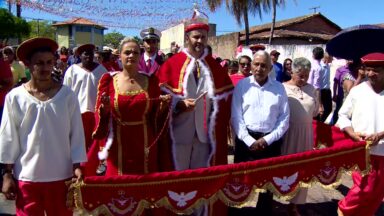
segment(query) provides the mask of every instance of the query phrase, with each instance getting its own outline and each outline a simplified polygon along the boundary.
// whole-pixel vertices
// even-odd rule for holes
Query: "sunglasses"
[[[248,63],[239,63],[239,65],[244,66],[242,67],[246,66],[250,66],[252,64]]]

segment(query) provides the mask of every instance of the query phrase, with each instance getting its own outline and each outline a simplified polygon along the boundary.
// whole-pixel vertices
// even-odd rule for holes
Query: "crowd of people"
[[[245,52],[246,48],[239,52],[236,60],[222,59],[213,55],[207,44],[209,28],[206,18],[192,18],[186,23],[185,34],[186,46],[181,49],[173,43],[171,53],[165,55],[159,51],[160,32],[154,28],[145,29],[141,33],[143,44],[129,37],[122,40],[117,50],[98,51],[93,44],[82,45],[70,51],[64,47],[59,50],[56,42],[46,38],[34,38],[22,42],[16,50],[12,46],[1,49],[0,68],[0,107],[2,115],[0,134],[0,158],[3,180],[2,191],[8,199],[16,199],[17,215],[62,215],[73,215],[66,207],[66,180],[80,181],[85,176],[99,175],[112,176],[192,169],[227,164],[228,137],[234,137],[234,162],[239,163],[312,150],[314,145],[312,121],[316,120],[339,126],[355,141],[365,140],[372,143],[371,155],[372,169],[371,173],[363,177],[357,173],[353,174],[354,185],[348,194],[339,204],[339,215],[374,214],[384,195],[383,171],[384,167],[384,148],[380,144],[384,144],[384,119],[380,107],[384,107],[384,53],[374,53],[349,62],[336,71],[332,92],[330,66],[333,58],[320,47],[313,48],[313,56],[284,60],[282,64],[278,62],[280,53],[276,50],[268,52],[260,45]],[[260,193],[257,208],[262,215],[271,215],[273,193]],[[301,215],[295,205],[305,203],[307,190],[303,189],[288,204],[289,215]],[[150,209],[144,214],[165,215],[167,211],[159,209]],[[193,215],[205,215],[208,211],[208,205],[195,210]],[[336,105],[332,114],[332,100]]]

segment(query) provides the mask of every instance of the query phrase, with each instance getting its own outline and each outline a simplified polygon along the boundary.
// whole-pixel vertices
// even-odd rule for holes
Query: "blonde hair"
[[[127,43],[132,42],[136,44],[139,48],[140,50],[140,44],[138,40],[132,37],[126,37],[122,40],[121,41],[118,48],[118,52],[121,53],[122,47]]]

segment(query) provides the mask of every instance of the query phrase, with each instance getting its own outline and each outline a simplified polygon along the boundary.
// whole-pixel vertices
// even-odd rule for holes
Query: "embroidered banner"
[[[342,173],[357,170],[364,174],[369,171],[369,146],[364,142],[354,142],[346,138],[337,128],[321,125],[314,125],[317,131],[316,144],[317,148],[311,151],[250,162],[234,164],[192,170],[147,174],[149,175],[131,175],[111,177],[86,177],[83,183],[71,185],[68,201],[75,203],[75,208],[83,213],[94,215],[140,215],[145,209],[164,207],[176,213],[191,213],[193,209],[205,204],[211,204],[219,200],[227,205],[238,206],[248,201],[255,193],[269,190],[282,199],[290,199],[295,195],[300,187],[308,187],[314,183],[318,183],[327,188],[337,185]],[[326,139],[322,127],[329,129],[332,139]]]

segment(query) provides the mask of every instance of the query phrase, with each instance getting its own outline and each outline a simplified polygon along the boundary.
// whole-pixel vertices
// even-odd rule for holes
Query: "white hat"
[[[155,39],[159,41],[160,41],[161,33],[160,31],[152,27],[148,27],[150,28],[144,29],[140,32],[140,36],[141,36],[143,40],[150,39]]]

